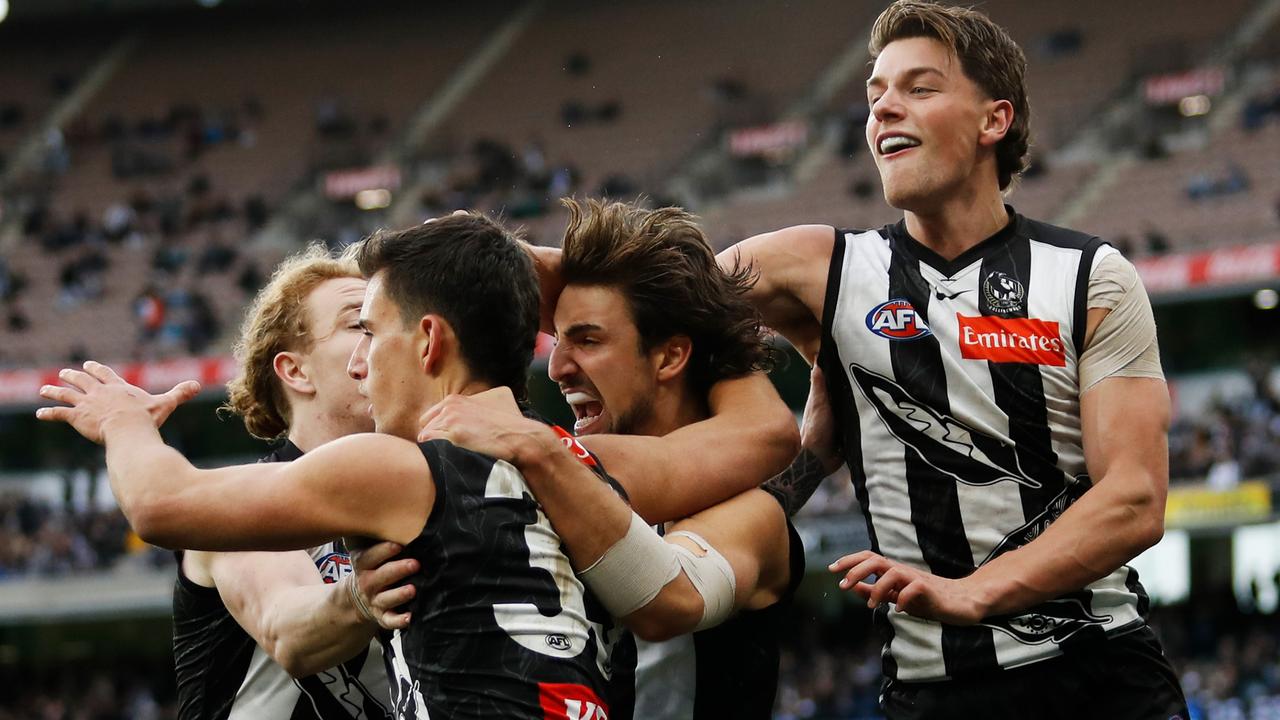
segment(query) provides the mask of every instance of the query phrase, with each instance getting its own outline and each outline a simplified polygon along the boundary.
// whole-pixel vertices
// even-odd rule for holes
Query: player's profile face
[[[870,108],[865,135],[882,180],[886,200],[892,207],[924,214],[947,199],[964,194],[965,189],[985,180],[977,170],[981,148],[979,138],[990,101],[963,72],[960,61],[941,43],[931,38],[917,37],[891,41],[877,58],[866,88]]]
[[[614,287],[595,285],[570,285],[560,294],[555,315],[557,342],[548,363],[549,377],[556,382],[575,415],[575,433],[579,435],[641,432],[650,415],[656,382],[656,369],[641,349],[640,335],[632,319],[626,297]]]
[[[359,317],[362,333],[350,358],[348,373],[357,381],[359,394],[363,397],[377,432],[415,439],[418,428],[418,422],[425,400],[424,378],[415,350],[418,346],[415,328],[406,326],[398,306],[384,291],[383,275],[379,273],[368,281]]]
[[[332,422],[340,423],[347,433],[372,432],[373,424],[368,412],[368,403],[359,393],[357,384],[347,372],[348,363],[362,335],[358,317],[365,293],[366,282],[359,278],[334,278],[323,282],[314,288],[306,300],[308,330],[311,341],[310,349],[303,355],[302,364],[315,391],[315,399],[322,405],[322,414]]]

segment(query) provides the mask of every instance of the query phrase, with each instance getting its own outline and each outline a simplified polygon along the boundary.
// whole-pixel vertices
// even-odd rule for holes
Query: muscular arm
[[[809,394],[806,403],[801,431],[802,446],[799,454],[788,468],[765,483],[761,488],[775,497],[788,517],[792,517],[806,504],[823,480],[843,464],[835,445],[834,421],[827,395],[825,381],[821,371],[816,365],[811,371],[811,381]]]
[[[748,297],[762,314],[765,323],[792,343],[811,364],[815,361],[821,341],[821,329],[827,277],[834,244],[834,228],[823,225],[806,225],[791,227],[749,238],[721,252],[718,257],[721,266],[727,270],[750,264],[758,277]]]
[[[496,414],[470,398],[451,397],[428,413],[426,433],[482,453],[512,462],[521,472],[563,542],[573,567],[579,572],[592,566],[626,535],[632,523],[633,512],[621,498],[573,455],[550,429],[540,423],[513,416]],[[701,532],[727,558],[736,577],[736,607],[755,607],[786,586],[786,561],[782,560],[783,574],[779,581],[775,552],[787,547],[785,519],[776,501],[758,490],[730,501],[729,507],[712,510],[690,519],[685,529]],[[643,637],[654,639],[688,632],[702,617],[703,601],[684,572],[679,573],[646,605],[620,619]],[[696,548],[685,539],[670,538],[669,542]]]
[[[599,456],[611,473],[627,491],[633,509],[651,525],[683,518],[756,487],[767,478],[783,470],[796,454],[800,437],[793,417],[764,373],[721,382],[714,386],[709,396],[712,418],[683,427],[663,437],[600,435],[580,439],[582,443]]]
[[[378,627],[364,618],[356,608],[348,585],[357,581],[356,574],[349,575],[337,583],[325,584],[309,554],[299,551],[278,553],[260,552],[215,553],[190,551],[183,556],[184,570],[194,580],[204,580],[216,587],[226,607],[238,623],[271,658],[296,678],[312,675],[346,661],[366,648]],[[401,548],[393,543],[381,543],[368,551],[380,566],[370,572],[369,595],[395,583],[417,570],[417,560],[409,559],[385,562]],[[382,598],[387,605],[412,592],[411,585],[388,591]]]
[[[58,377],[70,387],[41,387],[42,396],[65,404],[36,411],[41,420],[66,422],[89,440],[105,444],[109,479],[121,508],[140,538],[164,547],[200,550],[290,550],[314,546],[339,536],[364,536],[406,543],[417,536],[434,501],[434,488],[426,461],[417,447],[402,439],[370,434],[350,436],[328,444],[292,463],[270,463],[202,470],[164,444],[148,411],[152,396],[126,383],[107,366],[89,361],[84,372],[63,369]]]
[[[1022,548],[999,557],[976,571],[972,577],[989,601],[988,615],[1013,612],[1080,588],[1110,573],[1161,539],[1168,481],[1167,429],[1169,420],[1169,396],[1164,382],[1156,379],[1115,377],[1102,381],[1082,397],[1081,406],[1086,460],[1095,484],[1037,539]]]

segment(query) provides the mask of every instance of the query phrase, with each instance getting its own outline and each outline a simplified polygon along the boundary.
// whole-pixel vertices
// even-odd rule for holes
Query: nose
[[[572,357],[572,351],[557,343],[552,349],[548,359],[548,375],[550,379],[558,383],[578,373],[578,368]]]
[[[367,357],[369,342],[369,336],[365,335],[358,341],[347,366],[347,371],[350,377],[357,380],[363,380],[367,375]]]
[[[868,124],[873,120],[879,122],[885,122],[889,120],[902,118],[904,109],[900,97],[894,88],[890,87],[886,89],[880,97],[872,104],[868,118]]]

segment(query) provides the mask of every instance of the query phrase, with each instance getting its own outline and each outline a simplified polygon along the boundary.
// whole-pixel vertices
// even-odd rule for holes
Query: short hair
[[[1010,101],[1014,111],[1013,120],[1007,134],[995,147],[1000,190],[1007,189],[1013,178],[1025,169],[1030,140],[1030,107],[1025,84],[1026,60],[1024,53],[1005,30],[977,10],[914,0],[897,0],[880,14],[873,27],[868,49],[873,60],[893,41],[917,37],[931,38],[945,45],[959,60],[964,74],[993,99]]]
[[[687,335],[692,341],[692,352],[686,374],[692,390],[705,393],[717,381],[773,367],[775,351],[762,330],[762,318],[746,297],[756,278],[750,267],[737,267],[728,273],[719,266],[712,248],[694,216],[680,208],[671,207],[649,210],[634,204],[591,200],[584,205],[566,198],[570,217],[563,244],[561,276],[566,284],[613,286],[625,296],[644,351],[675,335]]]
[[[399,231],[379,231],[360,243],[355,255],[361,272],[367,279],[384,270],[386,294],[400,309],[405,325],[415,325],[425,314],[438,313],[451,325],[459,340],[462,358],[474,376],[495,386],[508,386],[519,400],[525,399],[539,324],[539,285],[532,261],[513,233],[491,218],[479,213],[458,213]]]
[[[248,432],[259,439],[274,440],[287,433],[291,420],[291,410],[282,385],[274,370],[274,357],[284,351],[307,352],[313,344],[306,302],[311,293],[323,282],[333,279],[362,277],[352,257],[336,256],[321,243],[315,242],[281,262],[266,285],[256,294],[247,311],[233,352],[241,373],[227,385],[228,399],[221,408],[241,417]]]

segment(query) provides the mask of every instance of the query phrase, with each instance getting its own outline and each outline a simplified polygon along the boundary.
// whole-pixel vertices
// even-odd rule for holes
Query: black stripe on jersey
[[[933,574],[949,579],[969,576],[975,568],[966,534],[955,481],[941,476],[915,449],[904,444],[905,472],[912,521],[923,558]],[[909,341],[890,341],[890,358],[895,380],[918,402],[941,413],[951,413],[938,337],[931,335]],[[944,665],[948,676],[955,677],[998,669],[992,631],[982,626],[956,626],[943,624],[942,643]],[[919,271],[919,262],[909,250],[910,245],[901,241],[906,232],[891,235],[888,299],[906,299],[927,325],[931,290]]]
[[[1083,355],[1087,324],[1087,299],[1088,289],[1094,258],[1099,247],[1106,243],[1099,238],[1094,237],[1086,244],[1081,253],[1079,269],[1077,274],[1075,292],[1073,326],[1073,341],[1076,351],[1077,360]]]
[[[1021,482],[1019,486],[1024,519],[1031,521],[1041,515],[1052,501],[1064,488],[1064,474],[1057,465],[1058,458],[1052,447],[1042,377],[1038,365],[1027,363],[988,362],[995,403],[1008,416],[1011,447],[1002,447],[987,436],[975,433],[972,439],[983,451],[1006,467],[1019,467],[1041,485],[1037,488]],[[980,274],[982,284],[994,273],[1003,273],[1020,283],[1024,291],[1017,308],[1002,311],[990,306],[987,292],[979,291],[979,306],[982,316],[1029,318],[1027,303],[1035,279],[1031,273],[1031,244],[1022,236],[983,257]],[[1023,543],[1001,543],[998,551],[1007,551]]]
[[[834,319],[839,297],[845,253],[847,252],[845,233],[857,234],[861,231],[843,230],[836,228],[831,257],[823,310],[821,342],[816,362],[824,374],[837,430],[836,437],[841,446],[840,450],[849,470],[857,501],[862,509],[872,550],[878,553],[880,549],[869,511],[865,469],[862,462],[860,430],[853,392],[833,334]],[[887,232],[882,231],[882,236],[887,237]]]

